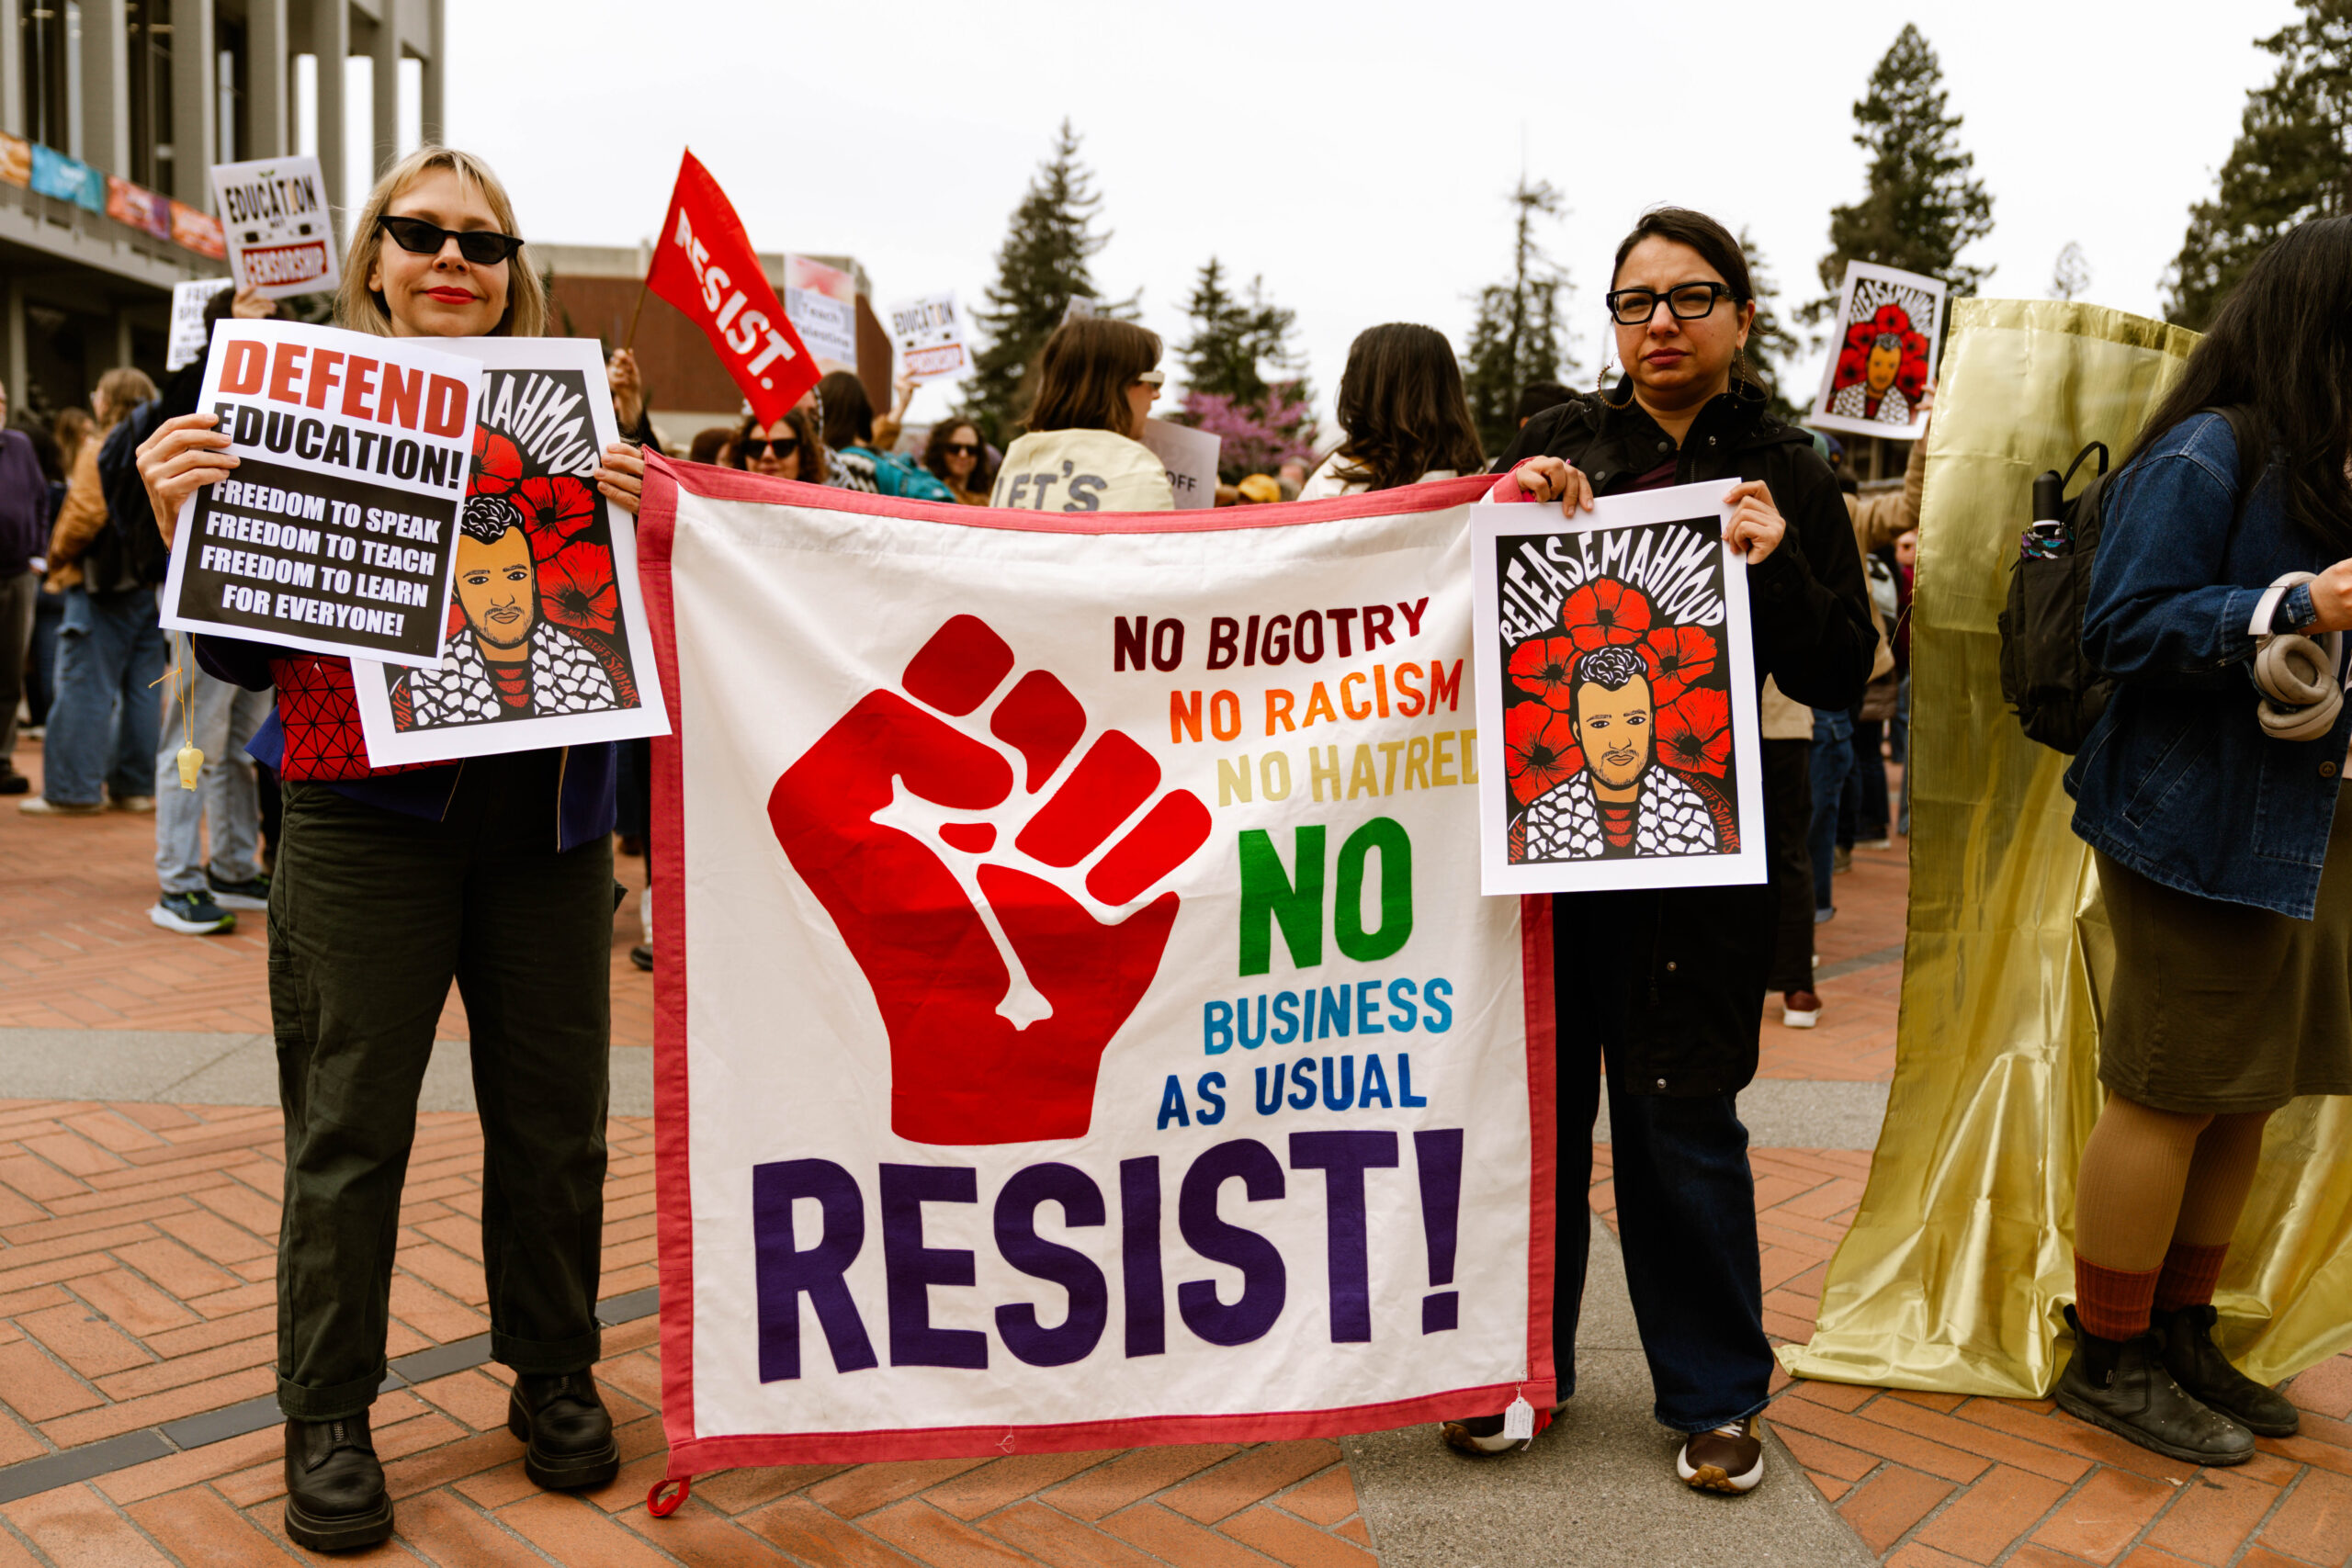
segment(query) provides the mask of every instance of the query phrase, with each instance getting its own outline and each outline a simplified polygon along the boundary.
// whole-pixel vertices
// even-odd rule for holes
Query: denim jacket
[[[2297,742],[2271,739],[2258,728],[2249,621],[2267,586],[2287,570],[2320,571],[2334,555],[2286,517],[2276,471],[2266,471],[2231,533],[2242,465],[2226,420],[2203,412],[2176,425],[2112,482],[2083,635],[2088,658],[2118,679],[2112,700],[2064,777],[2077,806],[2072,827],[2085,841],[2154,881],[2200,897],[2253,906],[2304,919],[2312,918],[2352,723],[2350,703],[2324,739]]]

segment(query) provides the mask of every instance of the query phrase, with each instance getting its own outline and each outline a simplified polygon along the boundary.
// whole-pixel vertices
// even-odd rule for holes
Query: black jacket
[[[1561,457],[1584,472],[1598,495],[1620,493],[1674,454],[1676,484],[1736,478],[1766,482],[1789,531],[1781,547],[1747,572],[1755,668],[1794,700],[1818,708],[1848,710],[1861,694],[1877,649],[1861,565],[1843,496],[1809,435],[1768,415],[1761,395],[1743,387],[1709,402],[1677,448],[1622,385],[1606,397],[1588,396],[1535,415],[1496,466],[1501,471],[1532,456]],[[1636,1092],[1691,1096],[1736,1092],[1754,1077],[1766,982],[1774,943],[1775,897],[1770,884],[1556,896],[1554,900],[1555,985],[1564,1062],[1577,1060],[1582,1037],[1593,1034],[1619,1068],[1620,1083]]]

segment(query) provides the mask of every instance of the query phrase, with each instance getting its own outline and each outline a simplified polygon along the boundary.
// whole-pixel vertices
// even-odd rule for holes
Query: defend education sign
[[[290,322],[223,321],[207,360],[199,408],[220,414],[240,464],[227,479],[201,488],[181,511],[164,592],[164,626],[405,665],[436,665],[447,620],[455,537],[473,438],[481,369],[473,361],[415,343]]]

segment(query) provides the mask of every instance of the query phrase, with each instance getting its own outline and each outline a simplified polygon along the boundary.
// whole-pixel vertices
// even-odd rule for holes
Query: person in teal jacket
[[[956,495],[935,476],[899,456],[879,452],[874,446],[874,411],[864,386],[854,372],[840,370],[827,374],[819,383],[818,397],[821,411],[824,444],[835,461],[830,466],[829,480],[840,487],[891,496],[956,504]]]

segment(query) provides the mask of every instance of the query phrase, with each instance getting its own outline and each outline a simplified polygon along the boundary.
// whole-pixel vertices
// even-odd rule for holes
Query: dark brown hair
[[[1695,210],[1673,207],[1659,207],[1645,212],[1616,248],[1611,278],[1611,289],[1631,251],[1646,239],[1658,238],[1691,248],[1720,275],[1731,291],[1736,305],[1750,303],[1756,297],[1747,264],[1738,242],[1719,221]]]
[[[1353,340],[1340,386],[1335,412],[1348,436],[1338,449],[1340,479],[1381,491],[1414,483],[1431,469],[1453,469],[1458,475],[1477,472],[1485,467],[1484,453],[1466,400],[1463,379],[1451,344],[1442,333],[1426,325],[1395,322],[1369,328]]]
[[[1068,429],[1103,429],[1133,439],[1138,435],[1125,393],[1140,376],[1159,364],[1162,350],[1161,339],[1155,333],[1133,323],[1103,317],[1085,317],[1066,321],[1048,337],[1031,378],[1035,389],[1023,425],[1030,433]]]
[[[688,460],[700,463],[712,464],[737,441],[737,428],[729,426],[713,426],[697,432],[693,438],[688,454]]]
[[[832,449],[872,445],[874,416],[871,401],[862,381],[854,372],[844,369],[826,374],[818,384],[817,391],[826,445]]]
[[[780,423],[789,428],[800,441],[798,481],[821,485],[828,482],[827,448],[817,429],[816,421],[805,404],[791,409]],[[747,416],[736,429],[728,459],[729,466],[741,469],[749,469],[747,443],[762,423],[753,415]]]
[[[944,482],[956,487],[946,469],[946,449],[956,431],[968,429],[973,432],[980,448],[968,482],[962,487],[967,491],[986,494],[992,487],[995,468],[985,434],[975,421],[950,417],[932,425],[922,461],[923,467]]]

